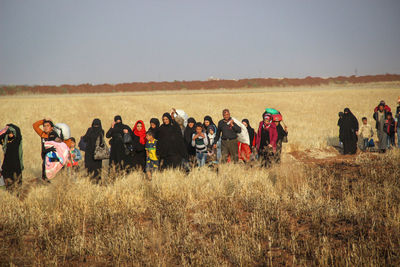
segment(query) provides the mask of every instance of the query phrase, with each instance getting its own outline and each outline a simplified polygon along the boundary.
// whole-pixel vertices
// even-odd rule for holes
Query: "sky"
[[[313,76],[328,77],[344,75],[363,75],[393,73],[400,74],[400,0],[290,0],[262,1],[209,0],[195,1],[162,0],[158,1],[88,0],[0,0],[0,84],[52,85],[89,83],[93,84],[155,81],[194,80],[206,80],[210,77],[225,79],[234,79],[264,77],[300,77]]]

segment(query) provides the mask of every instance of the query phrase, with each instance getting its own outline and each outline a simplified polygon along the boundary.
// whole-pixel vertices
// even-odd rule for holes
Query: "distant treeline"
[[[205,81],[184,81],[162,82],[139,82],[115,84],[106,84],[94,85],[90,84],[70,85],[67,84],[58,86],[45,85],[41,86],[11,85],[6,85],[0,86],[0,95],[29,94],[60,94],[83,93],[101,93],[124,92],[135,92],[181,90],[185,89],[188,90],[214,89],[227,88],[227,89],[242,88],[276,87],[297,86],[315,86],[335,84],[385,82],[400,81],[400,74],[383,74],[381,75],[354,76],[342,76],[326,78],[315,77],[295,78],[260,78],[233,80],[224,80],[216,79]]]

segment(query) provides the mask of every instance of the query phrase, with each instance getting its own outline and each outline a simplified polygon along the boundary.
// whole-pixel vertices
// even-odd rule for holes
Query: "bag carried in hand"
[[[368,147],[375,147],[374,140],[371,138],[368,142]]]
[[[84,139],[83,136],[81,136],[78,146],[81,151],[86,151],[87,144]]]
[[[104,141],[104,137],[100,136],[96,139],[96,142],[94,154],[94,160],[101,160],[110,158],[110,151],[107,145]]]
[[[288,139],[287,135],[285,135],[282,140],[283,143],[288,143]]]

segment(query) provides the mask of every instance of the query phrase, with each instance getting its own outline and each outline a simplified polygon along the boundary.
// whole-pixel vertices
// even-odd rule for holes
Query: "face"
[[[202,127],[196,127],[196,133],[198,134],[202,133]]]
[[[167,117],[163,117],[163,123],[167,125],[171,122],[170,121]]]
[[[264,123],[268,125],[270,122],[269,123],[269,118],[265,118],[264,121]]]
[[[153,136],[148,134],[146,136],[147,140],[153,141],[151,140],[153,140]]]
[[[142,129],[143,128],[141,123],[138,123],[136,127],[138,131],[141,131]]]
[[[380,105],[379,108],[380,111],[383,111],[384,109],[384,107]]]
[[[210,129],[209,132],[212,136],[214,134],[214,130],[212,129]]]
[[[43,131],[46,133],[50,133],[53,129],[53,128],[50,123],[44,123],[43,126]]]
[[[279,125],[279,121],[274,121],[275,125],[278,126]]]
[[[245,127],[249,127],[248,126],[247,122],[243,121],[242,122]]]
[[[363,124],[367,124],[367,120],[362,120]]]
[[[194,124],[195,123],[192,122],[188,123],[189,128],[193,128]]]
[[[71,142],[71,148],[75,148],[76,143],[72,141]]]
[[[207,128],[210,124],[210,121],[206,120],[205,119],[204,124]]]
[[[155,129],[156,128],[156,124],[154,123],[150,123],[151,128]]]
[[[13,138],[14,137],[13,133],[9,133],[8,136],[9,138]]]
[[[230,117],[230,112],[226,111],[223,113],[223,117],[225,121],[226,120],[227,121]]]

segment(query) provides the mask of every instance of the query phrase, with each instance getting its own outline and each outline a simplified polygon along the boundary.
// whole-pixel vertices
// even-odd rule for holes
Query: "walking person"
[[[373,117],[375,119],[376,123],[377,134],[379,141],[379,145],[378,147],[381,153],[385,152],[387,148],[387,135],[385,132],[384,126],[387,114],[387,112],[385,109],[385,105],[382,103],[380,103],[376,112],[374,112]]]
[[[196,150],[194,146],[192,146],[192,138],[196,131],[196,127],[195,126],[196,122],[194,118],[190,117],[187,122],[187,125],[184,131],[184,139],[186,148],[188,153],[189,161],[189,162],[194,163],[196,158]]]
[[[104,131],[102,127],[101,120],[97,118],[93,120],[91,127],[87,129],[86,134],[82,137],[83,141],[86,145],[85,148],[84,165],[89,175],[93,180],[97,182],[101,180],[102,160],[95,160],[94,155],[96,146],[96,142],[99,138],[101,144],[102,140],[104,143]]]
[[[253,146],[254,148],[255,140],[255,134],[254,129],[250,127],[250,124],[248,119],[244,119],[243,118],[242,123],[246,128],[248,133],[249,139],[249,145],[248,145],[245,143],[240,143],[239,141],[239,159],[243,160],[245,162],[249,162],[251,157],[252,151]]]
[[[218,140],[221,138],[221,162],[227,162],[228,156],[236,163],[238,162],[238,155],[237,134],[241,132],[241,128],[235,123],[231,117],[229,109],[224,109],[222,113],[223,119],[218,122],[216,137],[214,141],[214,146],[216,149]]]
[[[399,149],[400,147],[400,96],[399,96],[397,101],[398,103],[398,105],[396,109],[395,119],[396,123],[397,140],[397,145]]]
[[[372,127],[369,123],[368,125],[367,118],[363,116],[362,121],[363,124],[362,124],[359,130],[359,135],[362,139],[363,141],[362,145],[362,149],[364,152],[368,149],[370,140],[373,136],[373,131]]]
[[[393,147],[395,147],[395,127],[396,127],[394,118],[392,117],[392,113],[387,111],[386,118],[384,125],[384,129],[386,136],[387,144],[387,148],[390,149]]]
[[[156,118],[152,118],[150,121],[150,129],[148,129],[152,131],[154,135],[153,135],[156,140],[158,139],[158,132],[160,125],[160,121]]]
[[[3,149],[4,158],[1,169],[1,175],[4,179],[6,188],[11,190],[18,186],[22,185],[22,171],[24,167],[23,164],[22,138],[21,132],[19,127],[13,124],[7,124],[6,127],[0,130],[0,144],[2,145]]]
[[[174,121],[169,113],[164,113],[162,117],[163,123],[159,128],[158,133],[158,153],[157,153],[160,157],[161,169],[173,168],[177,168],[182,166],[183,160],[188,160],[188,156],[181,130],[180,126]]]
[[[205,132],[203,132],[203,126],[201,123],[197,123],[195,127],[195,133],[193,133],[191,143],[193,147],[195,147],[196,151],[196,155],[198,167],[201,167],[205,165],[207,157],[208,138]]]
[[[283,127],[280,120],[277,119],[273,121],[276,126],[276,128],[278,136],[276,146],[276,153],[274,153],[274,157],[275,163],[280,163],[281,161],[282,146],[284,138],[287,137],[288,133],[288,131],[286,125]]]
[[[217,127],[213,121],[212,117],[208,115],[206,115],[203,120],[203,124],[207,134],[208,136],[210,133],[210,129],[212,129],[215,131],[211,134],[215,137],[213,138],[214,140],[217,132]],[[216,161],[220,161],[221,159],[221,139],[219,139],[216,144],[217,145],[215,149],[216,153]],[[210,141],[209,147],[210,145],[212,146],[214,145],[214,141],[212,144]]]
[[[344,155],[349,154],[355,154],[357,150],[357,144],[358,138],[357,138],[359,127],[358,121],[354,115],[352,113],[349,108],[345,108],[344,110],[344,114],[342,120],[341,127],[341,131],[343,135],[343,153]]]
[[[107,131],[106,136],[107,138],[111,138],[110,143],[111,148],[110,152],[109,167],[115,169],[116,172],[120,171],[125,164],[129,161],[129,155],[126,155],[125,150],[123,139],[123,134],[127,133],[131,134],[131,129],[126,125],[122,123],[122,119],[120,115],[116,115],[112,124],[109,130]]]
[[[272,115],[264,111],[263,116],[263,121],[260,121],[258,130],[256,138],[256,145],[259,156],[262,162],[262,167],[270,167],[273,161],[274,155],[276,152],[276,145],[278,137],[278,132],[277,134],[276,125],[272,121]]]
[[[134,169],[145,171],[146,161],[146,156],[145,145],[147,140],[146,139],[146,131],[144,123],[142,120],[138,120],[135,124],[132,130],[133,136],[133,148],[132,159],[133,157],[132,165]]]
[[[61,141],[60,137],[54,129],[54,125],[51,119],[45,119],[37,121],[33,124],[33,128],[38,135],[40,136],[41,140],[41,146],[42,168],[42,179],[45,181],[49,182],[49,181],[46,176],[45,157],[48,152],[44,146],[46,141]],[[43,130],[39,127],[42,126]]]

